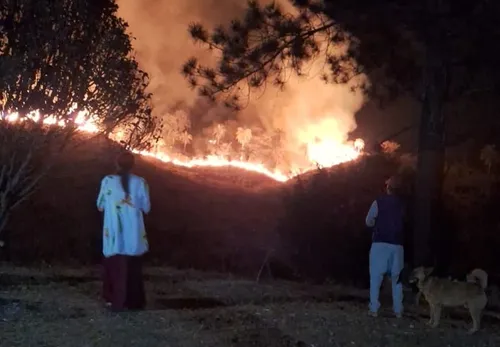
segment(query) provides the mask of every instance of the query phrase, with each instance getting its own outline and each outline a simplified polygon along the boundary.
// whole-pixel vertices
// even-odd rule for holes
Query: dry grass
[[[468,319],[452,319],[444,317],[441,328],[431,329],[425,325],[426,318],[411,311],[403,320],[395,320],[388,312],[376,320],[366,316],[366,292],[333,285],[327,286],[315,286],[285,282],[275,282],[262,284],[223,275],[166,269],[147,269],[148,310],[134,313],[111,314],[102,308],[99,299],[100,283],[96,269],[28,269],[3,266],[0,270],[0,346],[19,346],[188,346],[417,346],[500,346],[500,338],[497,334],[499,322],[486,320],[482,331],[473,337],[466,334]]]
[[[283,210],[280,192],[281,184],[258,174],[232,168],[185,168],[147,158],[137,157],[136,172],[147,179],[151,190],[152,211],[147,217],[148,239],[153,246],[147,258],[156,263],[172,263],[179,267],[220,268],[223,258],[229,258],[234,250],[241,247],[251,254],[248,259],[258,258],[260,252],[269,244]],[[117,150],[115,145],[101,138],[92,138],[78,147],[72,148],[63,154],[59,163],[42,182],[35,194],[14,212],[8,226],[10,232],[10,253],[12,261],[35,264],[42,260],[53,263],[93,264],[99,261],[102,229],[102,217],[95,208],[100,181],[104,176],[115,171],[114,163]],[[251,267],[260,266],[260,260]]]

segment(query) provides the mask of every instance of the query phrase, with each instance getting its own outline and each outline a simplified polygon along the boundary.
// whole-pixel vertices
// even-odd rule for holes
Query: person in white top
[[[102,180],[97,202],[97,209],[104,213],[103,234],[104,275],[103,282],[103,296],[106,303],[114,311],[143,309],[145,305],[145,297],[142,273],[142,257],[149,249],[143,215],[149,213],[151,207],[147,182],[144,178],[130,173],[135,163],[133,154],[129,152],[124,152],[117,157],[117,174],[105,176]]]

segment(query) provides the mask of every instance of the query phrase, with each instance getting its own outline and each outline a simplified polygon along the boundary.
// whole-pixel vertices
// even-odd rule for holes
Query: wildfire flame
[[[279,170],[270,170],[260,163],[254,163],[236,160],[230,160],[216,156],[209,156],[202,158],[195,158],[187,160],[178,159],[166,153],[158,153],[132,149],[133,152],[140,155],[154,158],[163,162],[190,168],[195,167],[233,167],[262,174],[280,182],[285,182],[297,175],[319,167],[329,167],[357,159],[361,154],[364,148],[364,141],[361,139],[357,139],[351,144],[343,143],[337,139],[331,138],[320,140],[316,139],[307,143],[307,155],[311,165],[309,168],[298,170],[287,175]],[[99,132],[99,128],[91,116],[85,111],[79,111],[73,121],[79,131],[90,133],[95,133]],[[0,113],[0,120],[4,120],[12,123],[24,121],[27,118],[36,121],[41,119],[39,112],[32,112],[24,118],[20,117],[18,113],[12,113],[2,116]],[[52,125],[56,124],[62,127],[66,126],[65,121],[49,116],[42,119],[43,124]],[[110,135],[110,139],[118,141],[123,134],[120,131]]]

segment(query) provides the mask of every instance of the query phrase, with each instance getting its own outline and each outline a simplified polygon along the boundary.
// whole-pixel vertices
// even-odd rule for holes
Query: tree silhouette
[[[252,138],[252,133],[251,129],[242,127],[238,127],[237,129],[236,136],[237,141],[239,142],[243,150],[245,148],[251,140]]]
[[[131,43],[126,31],[127,24],[116,16],[117,6],[113,0],[101,1],[63,0],[59,1],[39,0],[4,0],[0,5],[0,142],[0,234],[5,227],[11,211],[31,195],[43,176],[50,168],[73,135],[82,110],[93,116],[100,132],[108,133],[118,126],[125,128],[129,136],[124,143],[138,147],[154,133],[157,124],[151,115],[150,96],[145,90],[148,82],[146,74],[139,70],[137,63],[131,55]]]
[[[445,105],[456,98],[498,89],[500,77],[496,64],[500,55],[491,45],[500,38],[496,17],[500,10],[499,2],[484,0],[474,1],[429,0],[417,2],[398,0],[367,1],[357,0],[294,0],[294,13],[286,12],[274,4],[262,7],[255,1],[250,1],[243,19],[234,19],[227,28],[221,26],[209,33],[202,25],[195,23],[189,27],[190,34],[197,41],[218,52],[220,58],[216,67],[200,65],[196,58],[189,59],[183,67],[183,73],[193,87],[198,89],[200,94],[214,100],[220,100],[229,106],[239,110],[253,90],[264,88],[268,82],[283,88],[291,71],[303,76],[310,61],[321,59],[325,66],[323,78],[326,82],[346,84],[352,88],[365,91],[369,97],[378,99],[382,105],[402,94],[413,96],[422,103],[415,202],[415,263],[423,263],[429,260],[428,243],[439,210],[444,161]]]
[[[218,147],[217,146],[216,154],[226,159],[230,157],[232,150],[232,148],[231,143],[224,142],[226,143],[220,143]]]
[[[226,132],[226,130],[225,126],[221,124],[217,124],[215,128],[214,129],[213,134],[215,138],[216,144],[218,145],[224,136]]]
[[[180,134],[180,140],[183,145],[184,152],[186,150],[186,146],[191,142],[193,138],[191,134],[190,134],[186,131],[185,131]]]
[[[260,162],[264,164],[269,166],[269,161],[272,160],[271,155],[271,137],[269,133],[264,131],[262,128],[254,126],[252,130],[252,135],[251,139],[246,146],[246,150],[248,155],[248,160],[255,162]]]
[[[42,117],[51,116],[65,122],[71,122],[75,113],[71,111],[84,109],[96,117],[96,122],[108,132],[126,119],[130,122],[132,116],[147,122],[151,119],[148,105],[150,95],[144,90],[148,83],[146,74],[138,69],[137,63],[131,56],[131,43],[126,31],[126,23],[115,15],[118,6],[111,0],[101,2],[97,1],[66,0],[55,2],[46,0],[36,1],[25,0],[21,1],[8,0],[3,2],[0,8],[0,17],[2,44],[0,52],[0,88],[2,92],[0,105],[2,113],[17,112],[22,116],[37,110]]]
[[[281,129],[275,129],[272,134],[271,139],[272,139],[271,143],[272,155],[275,165],[275,166],[279,166],[283,164],[287,164],[285,162],[285,132]]]
[[[252,139],[253,135],[251,129],[243,127],[238,127],[236,133],[236,138],[238,142],[241,146],[241,152],[240,159],[244,160],[248,160],[250,155],[251,147],[250,149],[248,145]]]
[[[494,165],[497,164],[500,158],[497,150],[495,146],[493,145],[487,145],[482,148],[480,155],[480,158],[483,163],[487,167],[488,175],[491,175],[491,170]]]
[[[185,131],[190,128],[190,122],[187,112],[180,110],[178,110],[173,113],[168,114],[165,118],[163,130],[163,137],[167,146],[170,148],[178,141],[181,139],[181,134]]]

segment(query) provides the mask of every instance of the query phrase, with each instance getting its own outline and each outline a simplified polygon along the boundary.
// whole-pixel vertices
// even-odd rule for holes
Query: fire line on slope
[[[311,165],[311,169],[304,170],[287,175],[278,170],[269,170],[263,164],[234,160],[229,160],[224,158],[211,155],[204,158],[195,158],[188,160],[181,160],[165,153],[158,153],[147,151],[131,149],[133,152],[140,155],[154,158],[165,163],[171,163],[178,166],[189,167],[231,167],[254,172],[267,176],[279,182],[284,182],[300,174],[314,169],[317,165]],[[313,143],[307,146],[307,150],[312,162],[320,162],[320,160],[314,158],[320,158],[323,163],[322,167],[329,167],[337,165],[341,163],[357,159],[361,154],[364,147],[364,141],[358,138],[352,145],[336,143],[332,141],[325,141]],[[79,131],[90,133],[97,133],[99,130],[98,126],[93,122],[92,117],[88,117],[86,111],[80,111],[73,121]],[[0,117],[0,120],[5,120],[12,123],[25,121],[16,113],[12,113]],[[43,124],[52,125],[65,126],[64,121],[58,121],[53,117],[48,116],[42,119]],[[25,117],[34,121],[38,121],[42,118],[38,112],[33,112]],[[119,134],[110,134],[110,140],[119,141]]]

